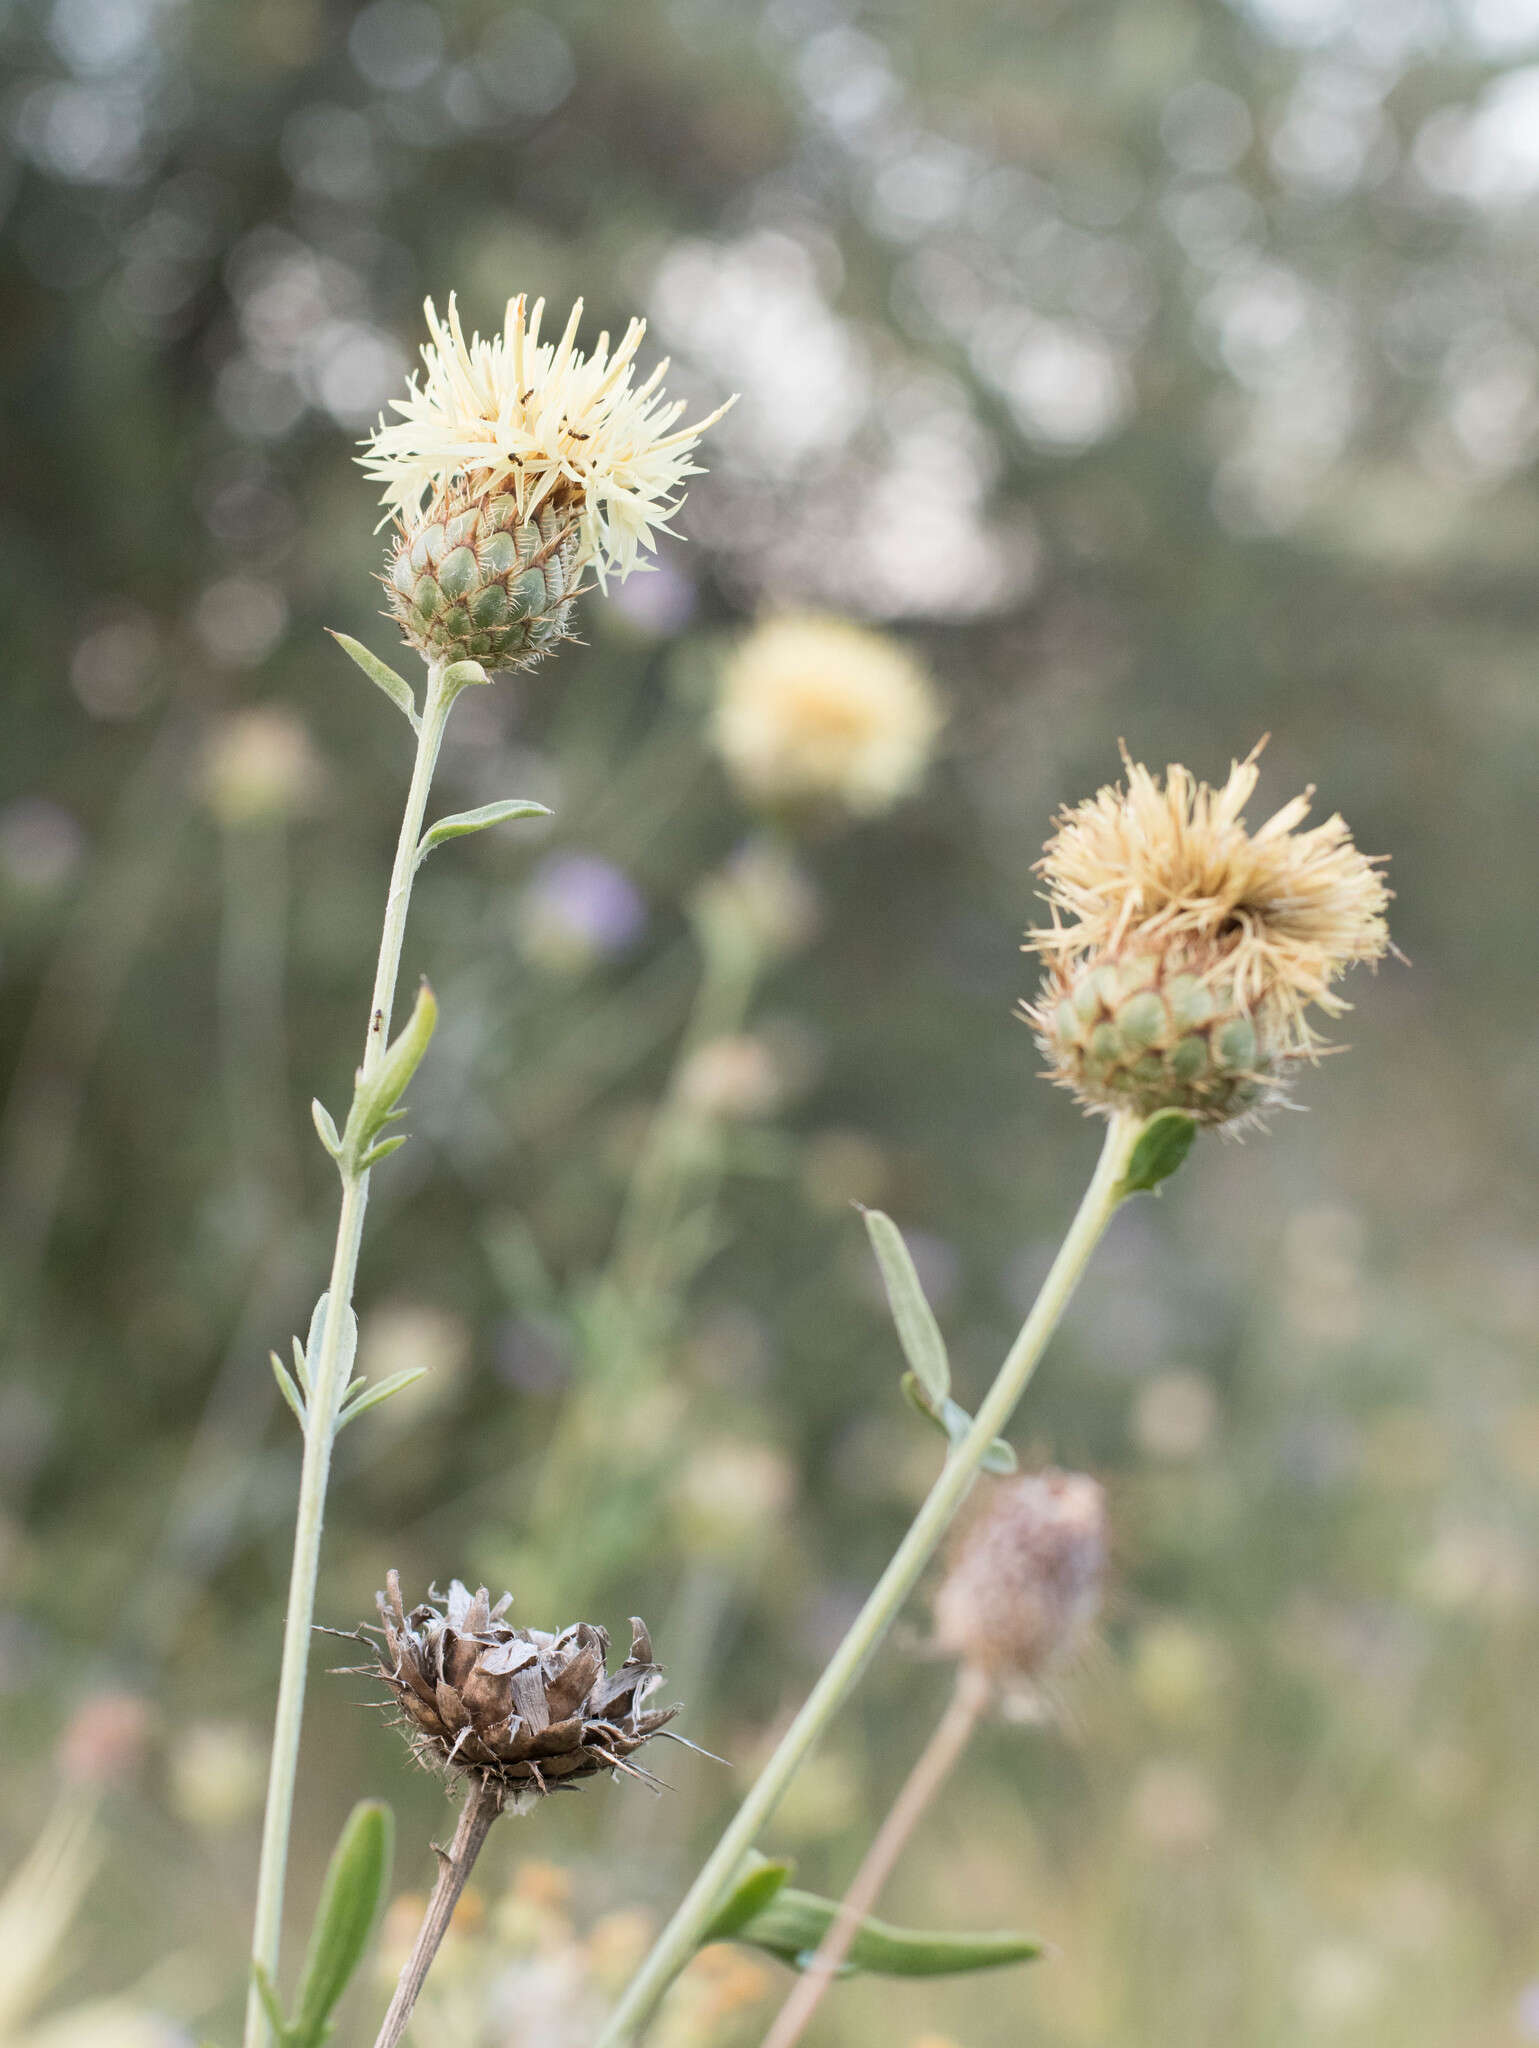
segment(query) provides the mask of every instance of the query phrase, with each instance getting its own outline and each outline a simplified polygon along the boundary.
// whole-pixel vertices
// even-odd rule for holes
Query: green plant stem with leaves
[[[988,1678],[970,1665],[959,1669],[951,1700],[877,1833],[828,1930],[788,1996],[760,2048],[795,2048],[841,1969],[865,1921],[916,1827],[962,1756],[994,1694]]]
[[[388,1039],[415,870],[423,857],[445,838],[511,817],[536,813],[543,807],[511,802],[442,822],[423,834],[426,805],[450,710],[461,688],[488,680],[476,662],[431,665],[420,719],[407,684],[355,643],[342,640],[345,650],[397,704],[417,731],[417,747],[388,892],[362,1062],[344,1131],[316,1104],[316,1128],[339,1168],[341,1200],[331,1273],[304,1347],[295,1346],[295,1380],[273,1359],[280,1387],[303,1427],[304,1447],[257,1890],[244,2048],[266,2048],[273,2036],[263,1988],[276,1985],[287,1862],[326,1495],[335,1438],[347,1422],[418,1374],[404,1374],[365,1391],[351,1379],[357,1324],[351,1307],[372,1167],[404,1140],[381,1135],[431,1036],[437,1009],[424,983],[408,1025],[393,1044]]]
[[[1139,1140],[1161,1123],[1120,1110],[1110,1118],[1097,1167],[1045,1282],[977,1415],[953,1443],[944,1466],[889,1565],[693,1884],[610,2017],[597,2048],[626,2048],[647,2024],[674,1978],[694,1953],[792,1778],[845,1702],[932,1558],[1001,1432],[1006,1427],[1110,1220],[1127,1195],[1151,1186],[1183,1157],[1194,1128],[1185,1117],[1167,1128],[1174,1161],[1144,1162]]]

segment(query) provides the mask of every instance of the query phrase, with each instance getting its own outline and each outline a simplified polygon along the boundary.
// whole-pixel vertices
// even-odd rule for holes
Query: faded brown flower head
[[[617,1673],[605,1670],[610,1638],[602,1628],[578,1622],[555,1634],[514,1628],[504,1620],[511,1594],[492,1604],[485,1586],[472,1595],[460,1581],[452,1581],[446,1598],[430,1590],[430,1600],[405,1611],[397,1572],[391,1571],[377,1601],[384,1639],[376,1673],[395,1693],[418,1758],[482,1774],[516,1790],[544,1793],[604,1770],[648,1776],[625,1760],[672,1719],[678,1707],[647,1710],[644,1703],[662,1681],[645,1624],[633,1617],[631,1650]]]
[[[1257,748],[1216,790],[1174,764],[1161,779],[1125,756],[1127,780],[1062,813],[1040,863],[1053,921],[1027,935],[1049,970],[1036,1002],[1025,1010],[1057,1080],[1093,1110],[1178,1108],[1204,1122],[1227,1122],[1279,1099],[1289,1066],[1319,1057],[1320,1041],[1307,1015],[1312,1006],[1333,1017],[1349,1008],[1335,985],[1349,965],[1381,958],[1390,946],[1385,914],[1390,894],[1376,862],[1360,853],[1339,814],[1303,830],[1313,791],[1297,796],[1252,832],[1242,814],[1258,780]]]
[[[1009,1702],[1023,1704],[1035,1698],[1044,1679],[1063,1666],[1084,1641],[1099,1609],[1106,1562],[1106,1508],[1103,1487],[1087,1475],[1050,1468],[997,1484],[981,1511],[968,1523],[954,1546],[948,1571],[934,1598],[935,1648],[979,1673]]]

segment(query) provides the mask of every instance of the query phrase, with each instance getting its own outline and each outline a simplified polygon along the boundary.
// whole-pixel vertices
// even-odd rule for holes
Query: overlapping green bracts
[[[1221,967],[1204,969],[1197,957],[1177,949],[1161,955],[1143,953],[1093,958],[1054,974],[1032,1015],[1057,1078],[1083,1099],[1113,1107],[1128,1106],[1145,1116],[1175,1108],[1204,1123],[1221,1123],[1256,1112],[1278,1096],[1284,1055],[1281,1032],[1269,1027],[1264,1007],[1253,1011],[1240,1002]]]
[[[385,580],[392,610],[407,640],[430,662],[475,659],[490,669],[528,666],[555,647],[564,636],[578,579],[576,521],[562,505],[548,501],[531,519],[521,521],[511,493],[477,497],[452,493],[432,504],[425,519],[401,534]]]

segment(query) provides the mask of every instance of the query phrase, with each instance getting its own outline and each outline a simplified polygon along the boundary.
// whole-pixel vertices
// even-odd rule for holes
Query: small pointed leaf
[[[388,1887],[393,1843],[393,1815],[383,1802],[368,1800],[357,1803],[344,1826],[328,1867],[296,1999],[295,2016],[286,2033],[294,2048],[320,2048],[330,2032],[332,2015],[366,1951]]]
[[[743,1928],[766,1908],[793,1873],[795,1865],[788,1861],[774,1861],[750,1851],[742,1873],[701,1936],[701,1945],[738,1936]]]
[[[959,1403],[949,1397],[937,1408],[928,1402],[915,1374],[905,1373],[900,1384],[905,1396],[916,1411],[940,1429],[954,1448],[970,1431],[973,1418]],[[1016,1471],[1018,1461],[1013,1449],[1003,1438],[995,1438],[981,1462],[982,1469],[993,1474],[1007,1474]]]
[[[360,1170],[369,1170],[408,1142],[405,1133],[383,1139],[376,1144],[359,1160]]]
[[[356,640],[347,635],[327,629],[335,641],[369,679],[392,700],[407,718],[414,730],[420,730],[420,720],[411,688],[403,678]]]
[[[318,1099],[313,1099],[311,1106],[312,1119],[321,1142],[332,1158],[338,1159],[341,1149],[341,1139],[332,1117]]]
[[[440,680],[440,686],[451,698],[468,685],[488,685],[492,679],[480,663],[472,659],[467,659],[452,664],[443,671]]]
[[[1035,1959],[1042,1953],[1042,1944],[1028,1936],[1007,1932],[964,1934],[903,1929],[872,1918],[863,1920],[849,1951],[847,1969],[894,1976],[921,1977],[963,1973]],[[757,1946],[802,1969],[812,1959],[838,1910],[837,1902],[782,1885],[764,1907],[738,1928],[732,1938]]]
[[[1127,1170],[1116,1191],[1119,1200],[1136,1193],[1153,1191],[1182,1165],[1195,1139],[1197,1126],[1192,1118],[1177,1110],[1163,1110],[1151,1117],[1136,1143]]]
[[[410,1018],[372,1073],[358,1079],[343,1138],[345,1168],[355,1172],[363,1170],[364,1154],[390,1117],[426,1052],[436,1026],[438,1011],[433,992],[425,979],[421,982]]]
[[[277,1352],[273,1351],[269,1354],[274,1375],[283,1398],[295,1416],[302,1431],[307,1430],[308,1420],[304,1400]]]
[[[324,1292],[317,1301],[304,1348],[303,1370],[299,1375],[308,1402],[313,1393],[326,1336],[330,1301],[329,1292]],[[336,1372],[336,1385],[344,1390],[351,1380],[358,1342],[358,1326],[356,1314],[349,1305],[346,1311]]]
[[[353,1383],[339,1413],[337,1428],[338,1432],[359,1415],[387,1400],[393,1395],[426,1376],[427,1367],[405,1368],[372,1386],[361,1380]]]
[[[902,1236],[889,1217],[877,1209],[861,1210],[879,1264],[887,1297],[904,1355],[928,1398],[938,1404],[947,1398],[950,1387],[950,1368],[945,1342]]]
[[[423,836],[418,845],[415,859],[418,865],[437,847],[452,839],[474,833],[503,822],[535,816],[551,816],[550,808],[531,800],[502,800],[468,811],[451,815],[437,821]]]
[[[253,1960],[252,1972],[258,1995],[268,2020],[280,2042],[286,2045],[288,2033],[271,1979],[262,1964]]]

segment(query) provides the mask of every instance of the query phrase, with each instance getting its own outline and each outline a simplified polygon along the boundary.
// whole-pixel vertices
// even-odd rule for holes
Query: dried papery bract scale
[[[1010,1707],[1034,1709],[1044,1682],[1082,1646],[1100,1608],[1107,1555],[1106,1505],[1103,1488],[1088,1475],[1049,1469],[996,1484],[980,1512],[966,1526],[954,1546],[947,1573],[934,1598],[935,1648],[982,1676]]]
[[[1056,1080],[1093,1111],[1130,1108],[1143,1116],[1174,1108],[1204,1123],[1232,1123],[1283,1098],[1290,1067],[1318,1057],[1322,1046],[1308,1012],[1337,1016],[1348,1007],[1335,985],[1349,966],[1379,960],[1389,948],[1386,911],[1390,893],[1375,861],[1359,852],[1339,815],[1304,830],[1312,793],[1297,796],[1252,833],[1242,815],[1259,775],[1254,752],[1215,790],[1181,766],[1168,767],[1163,783],[1140,764],[1127,761],[1127,787],[1109,786],[1062,815],[1040,863],[1053,922],[1027,935],[1049,970],[1037,1000],[1025,1009]]]
[[[474,659],[490,669],[528,666],[564,639],[580,576],[590,564],[598,580],[630,574],[682,503],[698,438],[725,411],[681,427],[682,403],[667,401],[660,387],[667,362],[636,384],[635,361],[646,327],[634,319],[612,354],[606,332],[587,356],[574,345],[583,306],[579,300],[558,343],[540,340],[544,301],[510,300],[501,335],[465,337],[452,295],[445,321],[426,303],[430,340],[422,349],[424,370],[364,444],[363,468],[385,486],[384,502],[398,529],[385,580],[392,610],[406,638],[429,662]]]
[[[512,1792],[545,1793],[605,1770],[648,1776],[626,1760],[675,1716],[678,1707],[648,1709],[645,1703],[663,1680],[644,1623],[633,1617],[631,1651],[613,1674],[605,1669],[610,1640],[602,1628],[578,1622],[555,1634],[514,1628],[505,1619],[512,1595],[491,1603],[486,1587],[472,1594],[456,1579],[447,1592],[405,1611],[398,1576],[393,1570],[377,1600],[382,1638],[377,1673],[398,1700],[414,1750],[423,1761],[479,1774]]]

